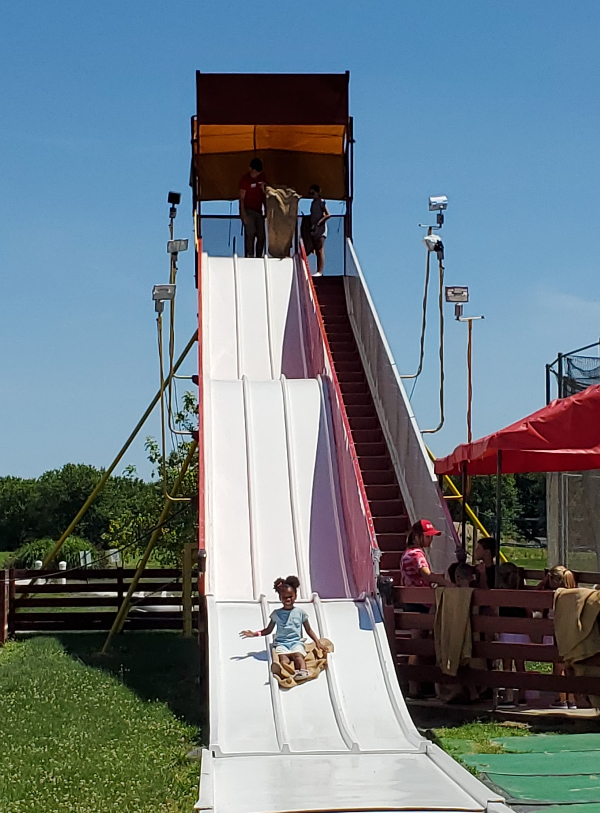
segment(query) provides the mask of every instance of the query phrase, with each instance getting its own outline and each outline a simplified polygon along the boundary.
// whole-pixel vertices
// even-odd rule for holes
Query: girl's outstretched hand
[[[247,638],[256,637],[256,633],[250,630],[245,630],[240,632],[240,637],[245,638]]]

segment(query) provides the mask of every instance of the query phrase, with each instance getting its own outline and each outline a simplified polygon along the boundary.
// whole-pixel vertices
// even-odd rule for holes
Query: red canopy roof
[[[553,401],[548,406],[497,432],[468,444],[461,444],[448,456],[435,461],[436,474],[461,474],[463,461],[467,463],[467,474],[496,474],[498,450],[502,450],[502,471],[506,473],[573,471],[600,469],[600,385],[594,385],[568,398]]]

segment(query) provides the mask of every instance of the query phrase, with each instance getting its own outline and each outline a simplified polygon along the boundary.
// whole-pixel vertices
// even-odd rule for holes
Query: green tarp
[[[565,776],[600,773],[600,754],[596,751],[583,752],[564,751],[545,754],[540,752],[513,754],[477,754],[461,755],[461,760],[466,764],[474,768],[480,773],[514,776]]]
[[[508,751],[525,753],[530,752],[544,753],[543,752],[555,753],[567,751],[600,751],[600,734],[546,735],[542,734],[523,737],[507,737],[495,739],[492,741],[501,745]],[[600,770],[600,755],[599,757],[599,772]]]
[[[510,804],[513,800],[517,802],[567,804],[587,802],[595,802],[600,803],[600,774],[568,776],[512,776],[485,772],[484,776],[491,783],[500,790]]]

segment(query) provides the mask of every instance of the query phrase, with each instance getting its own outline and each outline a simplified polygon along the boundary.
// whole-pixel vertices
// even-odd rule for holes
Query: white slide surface
[[[308,378],[299,287],[292,260],[253,260],[204,257],[202,306],[204,387],[203,418],[205,453],[210,744],[203,754],[198,810],[220,813],[284,813],[288,811],[502,811],[502,800],[419,734],[411,720],[398,685],[379,605],[374,597],[357,596],[348,559],[330,404],[322,381]],[[335,644],[326,669],[317,679],[283,691],[270,673],[270,638],[240,639],[240,629],[262,629],[278,603],[272,587],[276,576],[298,575],[301,583],[297,604],[308,612],[312,629]]]

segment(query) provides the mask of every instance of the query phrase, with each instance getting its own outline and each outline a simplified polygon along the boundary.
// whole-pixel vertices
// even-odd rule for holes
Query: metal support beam
[[[144,553],[138,565],[123,602],[119,610],[102,650],[103,655],[107,652],[112,638],[121,631],[129,611],[133,595],[144,572],[153,549],[164,524],[171,512],[173,502],[167,498],[156,526],[149,540]],[[198,443],[194,440],[190,445],[189,449],[173,487],[171,496],[176,496],[183,482],[186,473],[192,461],[194,455],[198,447]]]

